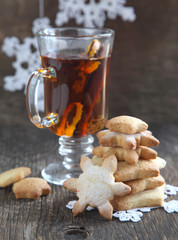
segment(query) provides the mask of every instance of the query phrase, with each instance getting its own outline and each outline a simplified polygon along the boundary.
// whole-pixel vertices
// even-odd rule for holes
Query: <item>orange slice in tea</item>
[[[94,61],[96,62],[91,62],[90,64],[90,61],[87,65],[86,69],[85,70],[84,69],[85,73],[89,74],[95,71],[101,63],[99,62],[101,61]]]
[[[74,132],[76,128],[77,123],[80,121],[82,114],[83,105],[79,102],[75,102],[70,104],[69,104],[67,108],[65,110],[63,114],[63,117],[60,126],[57,131],[57,135],[66,135],[70,137],[72,137]],[[76,112],[74,117],[72,121],[73,122],[69,124],[67,119],[68,117],[68,116],[73,109],[75,106],[76,108]]]
[[[86,54],[89,55],[87,56],[91,58],[94,57],[94,56],[98,51],[100,49],[101,43],[99,40],[95,39],[89,44],[87,51],[86,50]]]

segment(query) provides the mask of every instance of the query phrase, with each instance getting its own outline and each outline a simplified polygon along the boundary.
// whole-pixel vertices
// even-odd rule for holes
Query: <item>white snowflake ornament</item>
[[[33,25],[32,30],[33,34],[37,34],[35,33],[42,29],[47,28],[51,28],[50,21],[50,19],[46,17],[42,17],[44,18],[38,18],[33,21]]]
[[[119,218],[120,221],[129,221],[136,222],[140,221],[142,216],[143,216],[143,213],[139,211],[136,211],[133,209],[126,211],[118,211],[113,214],[114,217]]]
[[[30,38],[28,37],[24,39],[23,43],[19,43],[21,42],[15,37],[10,38],[10,37],[6,39],[5,40],[2,49],[8,56],[8,54],[9,50],[11,52],[10,57],[16,56],[16,60],[12,63],[12,65],[16,70],[15,75],[11,76],[6,76],[4,79],[5,85],[4,83],[4,88],[7,90],[12,91],[19,90],[23,89],[26,85],[29,78],[32,72],[36,68],[40,67],[39,54],[36,49],[37,49],[37,44],[35,39],[34,38]]]
[[[68,209],[73,209],[74,205],[77,201],[75,200],[71,201],[70,200],[66,206]],[[95,208],[90,207],[89,205],[86,209],[88,211],[90,211],[94,209]]]
[[[4,40],[4,42],[2,46],[2,51],[5,52],[8,57],[12,57],[15,56],[15,55],[17,51],[17,47],[20,43],[20,41],[17,37],[13,36],[14,37],[6,37]]]
[[[2,47],[2,51],[9,57],[16,57],[15,61],[11,64],[15,70],[15,74],[12,76],[8,76],[4,77],[4,89],[9,91],[13,91],[25,89],[24,91],[26,91],[26,86],[30,76],[32,72],[36,69],[40,68],[41,66],[39,53],[37,49],[37,42],[35,37],[26,37],[21,44],[20,41],[17,37],[13,36],[14,37],[6,37],[4,40]],[[50,20],[47,18],[42,18],[38,19],[34,19],[33,26],[32,30],[34,33],[42,28],[50,27],[49,22],[50,24]]]
[[[169,213],[178,212],[178,200],[172,200],[168,202],[164,202],[163,205],[165,211]]]
[[[69,21],[69,19],[75,19],[77,24],[83,24],[83,26],[88,27],[103,27],[105,22],[106,18],[107,17],[111,19],[116,19],[117,16],[119,16],[125,21],[133,21],[136,19],[136,15],[134,11],[133,7],[129,7],[123,6],[126,4],[126,0],[101,0],[98,2],[94,1],[96,0],[91,0],[87,4],[85,0],[58,0],[59,2],[59,12],[57,13],[55,22],[57,26],[61,26]]]
[[[72,200],[74,201],[69,201],[67,205],[66,206],[67,208],[72,210],[74,205],[76,202],[76,200]]]
[[[178,191],[178,187],[167,184],[166,183],[165,189],[165,193],[168,195],[176,195]]]
[[[61,26],[69,21],[69,19],[74,18],[77,24],[81,24],[86,27],[103,27],[105,22],[106,18],[115,19],[118,15],[125,21],[134,21],[136,17],[133,7],[123,6],[126,4],[126,0],[100,0],[99,2],[94,0],[90,0],[87,4],[85,0],[59,0],[59,11],[56,16],[56,25]],[[27,37],[21,42],[17,37],[13,36],[14,37],[5,37],[2,47],[2,51],[9,57],[16,57],[16,60],[11,64],[15,70],[15,74],[12,76],[8,76],[4,77],[4,89],[9,91],[13,91],[25,89],[24,92],[26,91],[25,87],[32,72],[41,66],[39,55],[37,48],[37,43],[35,37]],[[49,18],[44,17],[44,0],[39,0],[39,12],[40,18],[34,19],[32,29],[33,34],[42,29],[51,27]]]

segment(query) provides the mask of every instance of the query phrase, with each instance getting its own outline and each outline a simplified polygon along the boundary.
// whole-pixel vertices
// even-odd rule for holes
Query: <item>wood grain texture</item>
[[[86,212],[74,218],[71,211],[65,207],[68,201],[76,199],[75,194],[72,194],[60,186],[51,185],[52,189],[52,193],[46,197],[42,197],[37,200],[16,200],[14,195],[11,190],[11,186],[0,190],[0,239],[5,240],[9,240],[16,239],[20,240],[37,239],[47,240],[56,239],[90,239],[126,239],[156,239],[175,240],[178,229],[178,221],[176,213],[168,214],[162,209],[158,209],[154,210],[149,213],[145,213],[141,221],[137,223],[129,222],[121,222],[115,218],[111,221],[104,220],[99,214],[97,210]],[[27,126],[22,126],[18,125],[0,127],[0,135],[1,139],[0,144],[0,172],[4,171],[10,168],[16,167],[24,165],[29,167],[33,170],[31,176],[39,177],[41,169],[51,162],[58,159],[58,138],[46,130],[41,130],[34,127],[30,124]],[[178,127],[173,125],[158,126],[154,125],[149,127],[160,140],[161,144],[157,148],[159,155],[167,160],[167,167],[161,171],[168,184],[176,185],[178,181],[177,168],[178,168],[177,145]],[[178,197],[170,197],[169,199],[178,199]]]

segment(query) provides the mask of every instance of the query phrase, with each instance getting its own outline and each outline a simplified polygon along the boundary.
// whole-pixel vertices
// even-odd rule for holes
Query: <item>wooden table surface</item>
[[[100,216],[97,210],[87,211],[74,218],[71,211],[64,206],[71,200],[76,199],[75,194],[70,193],[61,186],[51,185],[52,190],[51,194],[46,197],[42,197],[37,200],[16,200],[11,186],[0,189],[0,240],[29,240],[37,239],[41,240],[64,239],[104,239],[108,240],[117,239],[145,239],[156,239],[173,240],[177,239],[178,227],[178,219],[176,213],[168,214],[162,209],[153,210],[149,213],[145,213],[141,220],[137,223],[129,222],[121,222],[114,217],[111,221],[107,221]],[[49,163],[58,160],[58,137],[53,135],[50,131],[38,129],[31,124],[24,109],[24,112],[21,116],[14,115],[15,120],[13,124],[13,119],[8,119],[8,111],[1,115],[0,120],[0,172],[4,171],[8,169],[20,166],[27,166],[31,168],[32,172],[31,176],[40,177],[40,170]],[[157,148],[158,154],[167,160],[167,166],[161,172],[168,184],[177,185],[178,181],[177,171],[178,165],[178,125],[150,125],[150,129],[156,137],[160,139],[161,144]],[[19,94],[15,93],[16,99],[21,99],[21,103],[24,108],[23,101],[24,97],[22,93]],[[176,196],[168,198],[178,199]],[[1,90],[1,94],[7,95]]]

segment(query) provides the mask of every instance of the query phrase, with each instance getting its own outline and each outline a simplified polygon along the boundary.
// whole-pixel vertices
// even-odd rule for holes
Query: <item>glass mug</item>
[[[78,176],[80,172],[79,165],[80,159],[82,155],[90,155],[92,151],[92,144],[94,139],[91,135],[102,129],[108,116],[108,98],[107,94],[108,76],[110,61],[114,38],[114,31],[110,29],[78,28],[52,28],[39,31],[36,35],[38,43],[42,68],[33,72],[28,82],[26,95],[27,107],[29,117],[33,124],[40,128],[49,128],[50,131],[59,137],[59,148],[60,160],[56,163],[50,164],[45,168],[41,172],[44,179],[52,183],[61,185],[65,179]]]

